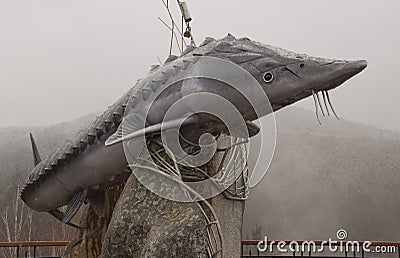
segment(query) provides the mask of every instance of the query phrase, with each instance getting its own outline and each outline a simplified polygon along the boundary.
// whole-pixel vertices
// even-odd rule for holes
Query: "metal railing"
[[[17,258],[22,257],[27,257],[25,258],[31,257],[36,258],[37,253],[37,249],[41,247],[65,247],[71,242],[67,241],[35,241],[31,242],[0,242],[0,248],[15,248],[16,250],[15,254]],[[27,250],[24,254],[21,250],[25,248],[29,248],[27,249],[33,248],[33,257]],[[50,256],[45,256],[48,257]]]
[[[371,249],[371,252],[365,252],[362,247],[365,242],[363,241],[341,241],[336,243],[332,243],[332,246],[339,247],[341,242],[344,247],[348,243],[357,243],[361,247],[359,251],[348,251],[346,247],[342,250],[339,249],[335,252],[320,252],[316,253],[311,250],[303,250],[287,252],[283,253],[278,251],[278,245],[284,245],[288,248],[295,243],[300,246],[304,243],[308,243],[313,242],[318,247],[326,245],[326,241],[316,240],[303,240],[279,241],[275,240],[267,241],[267,245],[268,247],[272,246],[274,250],[270,250],[263,252],[260,251],[257,246],[261,240],[242,240],[241,247],[241,258],[262,257],[315,257],[313,258],[321,257],[325,258],[332,257],[353,257],[357,258],[372,257],[396,257],[400,258],[400,242],[370,242],[369,248]],[[65,247],[71,242],[67,241],[36,241],[32,242],[0,242],[0,248],[16,248],[16,257],[30,257],[37,258],[37,249],[41,247]],[[28,251],[22,252],[24,248],[32,249],[33,256]],[[378,254],[377,249],[378,247],[380,251]],[[297,249],[293,247],[293,251]]]
[[[317,240],[287,240],[283,241],[277,240],[271,240],[266,242],[259,240],[242,240],[241,247],[241,258],[260,257],[303,257],[326,258],[347,257],[362,258],[383,257],[387,258],[392,257],[396,257],[400,258],[400,242],[347,241],[337,241],[330,244],[331,248],[329,248],[327,241]],[[368,246],[369,251],[365,251],[363,247],[364,243],[369,245]],[[266,250],[259,251],[258,244],[262,241],[261,248]],[[332,250],[333,247],[337,250]]]

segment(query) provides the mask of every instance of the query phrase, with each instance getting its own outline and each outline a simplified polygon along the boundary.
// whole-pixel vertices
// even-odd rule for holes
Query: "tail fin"
[[[30,138],[33,154],[34,164],[35,166],[41,162],[41,158],[39,153],[38,150],[37,146],[33,137],[32,133],[30,133]]]

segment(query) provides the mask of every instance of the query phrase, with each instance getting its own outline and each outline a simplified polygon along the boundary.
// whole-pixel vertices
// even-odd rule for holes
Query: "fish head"
[[[208,43],[212,47],[208,55],[228,60],[240,66],[250,73],[258,82],[267,96],[273,111],[279,110],[279,109],[301,100],[319,92],[325,93],[341,85],[348,80],[362,71],[367,67],[367,60],[362,60],[352,61],[323,58],[314,57],[289,51],[284,49],[253,41],[247,38],[236,39],[233,35],[229,35],[221,40],[215,40]],[[251,87],[248,85],[241,85],[241,87]]]

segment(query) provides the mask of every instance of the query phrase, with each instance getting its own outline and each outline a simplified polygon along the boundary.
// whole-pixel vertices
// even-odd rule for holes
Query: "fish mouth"
[[[320,90],[328,91],[333,89],[341,85],[348,80],[363,71],[368,66],[368,62],[365,60],[359,60],[355,61],[339,61],[330,63],[326,65],[328,69],[332,69],[334,71],[332,73],[327,75],[328,83],[324,84],[321,88],[314,88],[313,91],[322,91]]]
[[[350,61],[337,62],[333,62],[326,65],[336,68],[332,74],[333,78],[322,88],[316,88],[311,90],[311,94],[313,97],[315,107],[315,111],[316,117],[319,123],[322,124],[319,115],[319,108],[323,116],[325,116],[325,112],[326,110],[326,115],[330,115],[329,108],[335,117],[339,120],[339,118],[334,108],[333,107],[331,99],[329,95],[329,91],[341,85],[346,81],[353,77],[362,71],[368,66],[368,62],[366,60]],[[322,96],[320,97],[319,92]],[[323,110],[325,106],[325,111]]]
[[[284,99],[278,100],[272,103],[273,110],[276,111],[281,108],[306,98],[310,96],[313,96],[318,104],[324,99],[326,104],[325,106],[332,106],[332,104],[329,105],[329,101],[331,102],[328,91],[336,88],[341,85],[348,80],[364,70],[368,66],[368,62],[366,60],[348,61],[335,60],[333,61],[329,61],[324,63],[320,63],[320,71],[317,72],[315,78],[311,78],[310,81],[309,86],[306,86],[305,89],[300,89],[298,93],[294,97],[290,99]],[[319,96],[319,93],[322,93],[322,96]],[[319,105],[321,109],[322,109],[322,105]],[[326,113],[329,113],[328,109]],[[335,112],[331,111],[335,114]]]

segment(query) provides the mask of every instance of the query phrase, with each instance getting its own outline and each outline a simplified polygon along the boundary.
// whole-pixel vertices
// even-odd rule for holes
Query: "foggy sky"
[[[0,0],[0,93],[1,127],[10,126],[46,125],[73,119],[89,113],[101,111],[111,104],[149,70],[150,65],[158,63],[157,58],[166,59],[169,47],[169,32],[157,19],[158,15],[168,21],[166,12],[160,0],[143,1],[121,0],[117,1],[91,0],[56,1],[52,0],[30,1]],[[368,69],[331,93],[334,105],[340,116],[346,119],[388,129],[400,131],[399,105],[400,41],[400,1],[344,0],[326,1],[316,0],[298,1],[240,0],[187,0],[194,20],[192,25],[195,38],[198,44],[207,36],[221,38],[229,32],[239,37],[246,36],[254,40],[310,55],[346,59],[367,59],[369,63]],[[313,110],[313,101],[309,98],[296,105]],[[176,10],[176,2],[172,0],[173,6]]]

